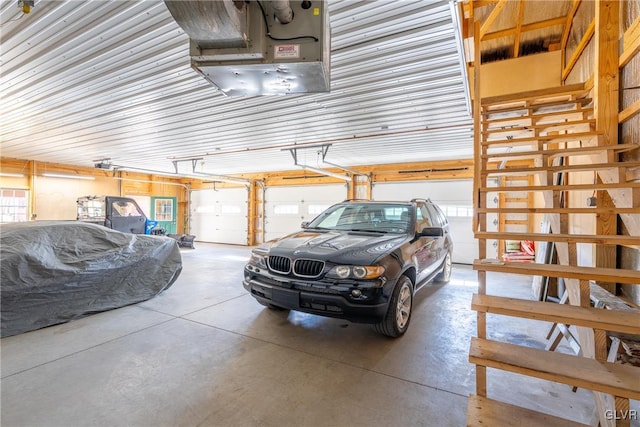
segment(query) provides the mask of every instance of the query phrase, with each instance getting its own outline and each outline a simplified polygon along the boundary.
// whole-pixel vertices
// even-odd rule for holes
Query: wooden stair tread
[[[570,99],[544,100],[528,101],[522,100],[493,105],[488,108],[489,106],[483,104],[481,114],[482,117],[489,117],[493,115],[509,113],[520,111],[526,111],[535,114],[537,110],[556,107],[558,111],[563,111],[570,113],[580,111],[574,108],[578,106],[581,108],[586,105],[592,104],[593,99],[584,97],[586,98]]]
[[[640,335],[640,313],[629,311],[620,311],[553,303],[485,295],[474,294],[472,300],[472,309],[481,312],[559,323],[578,326],[583,326],[591,328],[634,335]]]
[[[514,145],[530,145],[539,141],[541,141],[545,144],[578,141],[600,136],[602,132],[593,131],[588,132],[580,132],[557,135],[547,135],[532,137],[508,139],[499,139],[482,141],[481,146],[488,146],[501,144]]]
[[[626,152],[640,148],[640,144],[635,144],[630,143],[626,144],[620,144],[603,146],[575,147],[562,149],[521,151],[504,153],[489,153],[480,155],[483,159],[502,160],[508,160],[518,158],[538,158],[542,156],[548,156],[548,158],[552,158],[560,156],[580,155],[595,154],[606,151]]]
[[[550,277],[570,279],[589,280],[604,282],[610,281],[613,276],[617,283],[632,284],[640,284],[640,271],[625,269],[594,267],[573,266],[556,264],[528,263],[511,262],[492,260],[485,261],[481,260],[474,260],[473,267],[475,270],[528,275],[536,275]]]
[[[547,427],[587,427],[588,425],[572,421],[524,408],[476,395],[469,396],[467,412],[467,427],[482,427],[505,426],[532,427],[546,426]]]
[[[499,169],[483,169],[481,172],[482,175],[498,175],[521,174],[551,173],[562,172],[578,172],[593,171],[603,169],[628,168],[635,168],[640,167],[640,161],[630,161],[628,162],[617,162],[593,164],[569,165],[538,167],[519,167]]]
[[[480,239],[517,240],[530,240],[544,242],[588,243],[607,245],[619,245],[631,247],[635,247],[640,246],[640,237],[636,236],[616,235],[597,235],[575,234],[532,233],[500,232],[485,232],[474,232],[475,238]]]
[[[640,400],[640,369],[630,365],[616,364],[583,357],[553,352],[494,341],[485,340],[473,337],[471,343],[469,354],[469,361],[474,364],[504,370],[510,372],[570,385],[636,400]]]
[[[580,125],[591,124],[595,124],[595,119],[591,118],[592,119],[583,119],[561,122],[552,122],[537,124],[520,126],[506,127],[497,127],[485,130],[480,133],[486,135],[507,132],[532,131],[536,129],[546,129],[560,127],[571,127]]]
[[[484,97],[480,100],[483,106],[506,104],[517,102],[530,101],[534,101],[540,99],[554,98],[563,96],[570,97],[577,97],[588,94],[589,90],[585,86],[583,82],[569,85],[561,86],[552,88],[538,89],[528,91],[488,97]]]
[[[484,125],[488,125],[503,122],[524,121],[529,120],[535,120],[546,117],[560,116],[586,114],[586,115],[593,114],[594,109],[589,107],[578,110],[568,110],[556,111],[537,113],[526,115],[519,115],[509,116],[501,118],[497,118],[488,120],[483,120],[480,122]]]
[[[530,186],[528,185],[512,186],[482,187],[478,190],[482,193],[499,192],[508,192],[525,191],[529,192],[538,191],[561,191],[572,190],[576,191],[581,190],[610,189],[633,188],[640,188],[640,183],[629,182],[627,183],[604,183],[584,184],[550,185],[536,185]]]
[[[638,208],[627,208],[605,207],[567,208],[542,208],[544,207],[536,208],[517,208],[503,207],[501,208],[478,208],[477,212],[487,213],[516,214],[520,213],[529,214],[545,214],[550,213],[573,214],[596,214],[600,213],[615,214],[634,214],[638,213]]]

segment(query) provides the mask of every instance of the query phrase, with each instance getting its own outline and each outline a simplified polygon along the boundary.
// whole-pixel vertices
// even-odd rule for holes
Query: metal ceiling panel
[[[223,95],[190,67],[187,37],[173,19],[162,1],[52,1],[40,0],[26,16],[13,0],[0,3],[2,73],[0,77],[1,114],[0,146],[1,156],[92,167],[95,159],[110,158],[114,164],[173,172],[172,160],[198,158],[198,172],[226,174],[295,169],[293,159],[285,147],[332,143],[326,160],[345,166],[472,157],[472,121],[466,106],[465,88],[449,2],[417,0],[329,1],[332,40],[331,69],[331,93],[236,98]],[[315,148],[300,151],[307,164],[316,164],[318,155]]]

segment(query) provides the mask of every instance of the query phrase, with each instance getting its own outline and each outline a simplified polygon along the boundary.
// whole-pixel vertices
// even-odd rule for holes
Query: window
[[[441,209],[443,210],[447,217],[451,218],[452,217],[473,217],[473,206],[447,205],[440,205]]]
[[[85,197],[78,199],[77,207],[77,220],[85,220],[100,219],[104,220],[105,214],[104,210],[105,204],[104,198],[94,199],[90,199]]]
[[[385,220],[402,220],[403,216],[407,216],[408,214],[408,208],[406,207],[386,207],[385,206],[384,211]]]
[[[134,216],[143,216],[135,204],[129,201],[115,201],[112,205],[112,215],[117,217],[118,216],[125,216],[129,217]]]
[[[0,210],[0,222],[23,222],[28,220],[27,216],[28,198],[28,191],[19,189],[1,189]]]
[[[278,215],[297,214],[298,214],[298,205],[296,204],[294,205],[278,205],[274,206],[274,214]]]
[[[447,221],[444,215],[437,206],[428,203],[427,208],[429,211],[432,226],[439,227],[443,227],[446,225]]]
[[[173,199],[155,199],[155,216],[154,220],[159,221],[173,221]]]

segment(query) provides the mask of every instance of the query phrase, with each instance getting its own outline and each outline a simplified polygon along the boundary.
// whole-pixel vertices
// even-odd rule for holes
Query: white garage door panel
[[[216,243],[247,245],[247,218],[248,212],[247,201],[248,195],[247,188],[238,188],[211,190],[200,190],[191,192],[191,234],[195,235],[197,241]]]
[[[309,221],[313,219],[321,212],[333,204],[343,201],[346,197],[347,190],[345,184],[332,184],[330,185],[303,186],[267,187],[265,194],[265,241],[271,240],[299,230],[303,221]]]
[[[428,181],[393,183],[377,183],[373,185],[372,196],[374,200],[408,201],[414,198],[428,198],[443,208],[449,219],[454,248],[453,257],[453,262],[458,263],[471,264],[478,256],[478,244],[473,235],[472,224],[472,216],[468,216],[465,207],[473,207],[473,182],[469,180],[456,180],[454,181]],[[455,210],[454,207],[461,207]]]

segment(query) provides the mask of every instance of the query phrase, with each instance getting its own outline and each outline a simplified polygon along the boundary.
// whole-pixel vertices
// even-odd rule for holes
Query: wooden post
[[[30,183],[29,185],[30,189],[29,196],[29,207],[28,216],[29,214],[28,220],[37,220],[37,209],[36,200],[37,202],[36,193],[36,161],[30,161],[30,175],[29,179]]]
[[[595,1],[595,27],[594,42],[596,47],[595,51],[594,90],[594,111],[596,122],[596,130],[602,132],[603,136],[600,141],[606,145],[618,144],[619,73],[618,62],[619,27],[619,2],[614,0]],[[595,267],[616,268],[616,246],[595,245]],[[617,214],[608,214],[602,213],[597,216],[596,223],[596,235],[617,235]],[[610,207],[614,205],[607,191],[597,191],[597,206],[602,207]],[[600,284],[611,293],[616,294],[615,283]],[[613,163],[617,161],[614,153],[609,152],[607,161]]]
[[[248,187],[248,196],[247,225],[247,243],[250,247],[256,245],[256,239],[257,221],[259,217],[258,206],[258,182],[253,179]]]
[[[474,136],[474,204],[476,209],[485,207],[486,203],[486,194],[480,194],[479,188],[486,186],[486,173],[484,172],[485,166],[481,157],[481,112],[480,67],[481,63],[480,22],[474,22],[474,97],[473,102]],[[487,396],[487,372],[484,366],[476,365],[476,393],[480,396]],[[473,221],[473,231],[486,231],[486,215],[476,210]],[[480,338],[486,338],[486,313],[477,312],[477,336]],[[486,272],[482,271],[478,271],[478,294],[486,294]],[[479,256],[481,259],[486,258],[487,254],[486,247],[486,239],[478,239],[479,249]]]

